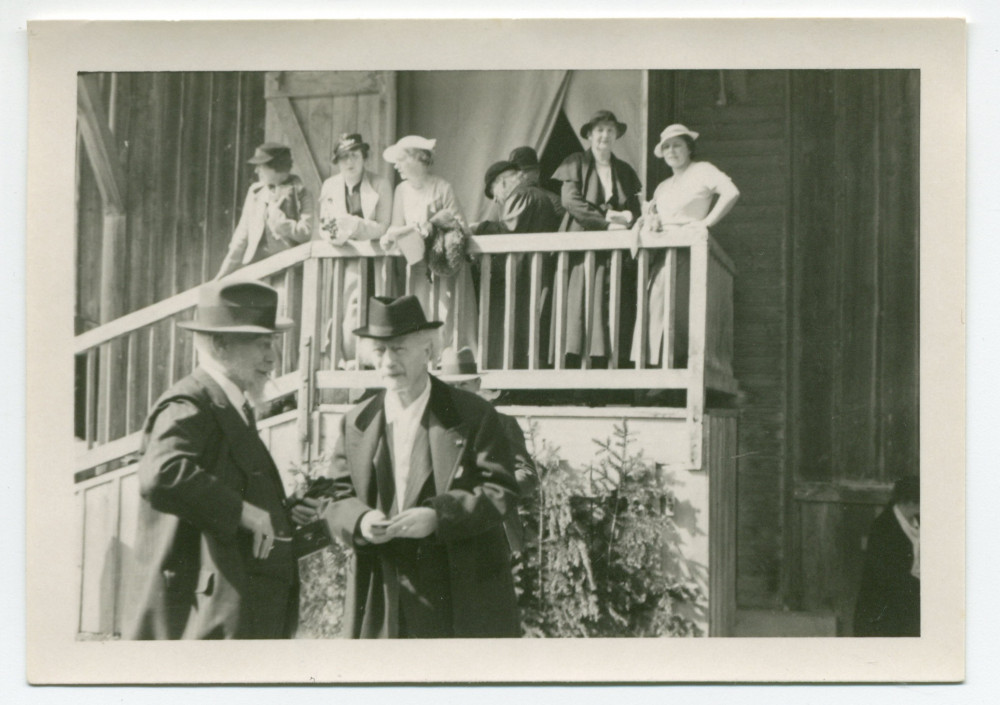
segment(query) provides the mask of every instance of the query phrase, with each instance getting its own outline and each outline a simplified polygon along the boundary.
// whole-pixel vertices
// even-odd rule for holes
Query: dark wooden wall
[[[245,161],[264,136],[264,77],[262,73],[220,72],[107,73],[98,75],[104,106],[115,140],[114,148],[126,177],[125,203],[127,231],[120,284],[121,315],[153,303],[210,279],[220,265],[254,173]],[[78,151],[77,302],[77,333],[103,322],[100,299],[102,232],[102,204],[88,154],[80,139]]]
[[[836,612],[842,633],[850,633],[850,617],[859,574],[862,539],[894,479],[919,472],[918,400],[919,240],[919,71],[791,71],[790,109],[793,164],[792,369],[789,398],[791,415],[801,421],[790,429],[794,489],[789,510],[797,531],[788,537],[787,600],[791,605]]]
[[[730,175],[741,191],[741,200],[714,233],[736,264],[734,372],[741,386],[738,473],[738,600],[742,607],[788,607],[836,612],[845,633],[857,585],[862,540],[894,477],[918,471],[918,378],[919,72],[913,71],[651,71],[650,76],[650,145],[667,123],[680,122],[701,133],[697,153]],[[653,160],[647,175],[647,194],[670,172],[660,160]]]
[[[745,398],[739,419],[738,500],[738,599],[742,606],[775,606],[780,604],[780,571],[783,547],[783,496],[787,462],[786,438],[787,308],[786,298],[789,197],[787,114],[787,71],[652,71],[650,77],[650,144],[656,144],[660,132],[668,123],[679,122],[700,133],[695,158],[709,161],[729,175],[742,193],[737,206],[712,232],[737,265],[734,293],[734,372]],[[647,186],[648,195],[670,173],[663,161],[651,157]]]

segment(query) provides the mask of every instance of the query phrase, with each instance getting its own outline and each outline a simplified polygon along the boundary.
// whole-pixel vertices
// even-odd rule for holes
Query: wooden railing
[[[701,423],[706,387],[731,394],[737,390],[733,374],[733,264],[713,239],[680,229],[667,238],[664,253],[665,286],[662,364],[650,368],[646,360],[649,267],[656,250],[641,249],[633,262],[629,249],[634,239],[628,231],[559,233],[476,237],[470,246],[479,273],[478,300],[456,302],[477,307],[480,322],[476,338],[480,352],[485,387],[496,389],[685,389],[689,421]],[[384,292],[392,259],[374,241],[339,247],[312,241],[240,270],[233,276],[265,280],[283,291],[283,313],[297,322],[291,335],[282,336],[281,361],[269,397],[297,392],[301,440],[309,442],[310,414],[318,402],[318,390],[373,387],[380,384],[374,372],[361,369],[349,332],[365,319],[366,296],[359,297],[357,308],[348,311],[344,286],[349,277],[356,277],[359,291]],[[190,336],[178,334],[176,323],[190,318],[198,296],[195,288],[77,336],[74,345],[83,392],[85,452],[78,459],[77,472],[138,448],[138,432],[150,404],[175,381],[192,370],[196,361]],[[608,353],[606,369],[592,369],[585,355],[576,370],[565,365],[568,281],[572,264],[583,263],[586,321],[595,305],[594,284],[600,267],[606,272]],[[632,364],[632,331],[638,326],[637,364]],[[491,295],[502,292],[503,306],[491,306]],[[432,277],[432,292],[443,284]],[[585,326],[586,340],[596,333]]]

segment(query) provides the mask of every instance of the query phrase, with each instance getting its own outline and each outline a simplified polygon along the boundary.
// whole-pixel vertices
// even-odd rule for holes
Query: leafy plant
[[[572,470],[546,441],[537,444],[535,425],[528,431],[540,477],[539,494],[523,506],[522,519],[529,537],[524,553],[516,558],[515,576],[526,636],[567,637],[664,636],[699,636],[703,632],[691,615],[705,609],[705,595],[695,580],[678,569],[680,537],[670,511],[677,501],[655,464],[646,460],[640,450],[634,450],[627,422],[615,427],[613,438],[598,442],[597,460],[583,473]]]

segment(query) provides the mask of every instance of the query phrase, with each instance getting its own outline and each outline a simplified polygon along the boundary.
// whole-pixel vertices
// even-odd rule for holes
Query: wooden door
[[[267,72],[265,82],[266,113],[265,134],[267,140],[283,143],[290,147],[295,165],[293,170],[302,178],[305,185],[317,199],[323,181],[335,172],[330,157],[341,133],[359,133],[371,147],[368,168],[391,179],[391,166],[381,159],[382,150],[395,140],[395,73],[386,71],[301,71],[297,72]]]

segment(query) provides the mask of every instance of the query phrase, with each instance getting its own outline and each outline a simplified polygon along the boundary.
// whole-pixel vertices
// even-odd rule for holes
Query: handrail
[[[623,231],[592,231],[505,235],[476,236],[471,239],[469,250],[473,255],[538,252],[547,253],[559,252],[600,251],[630,249],[634,242],[634,233]],[[157,322],[195,306],[200,285],[75,336],[73,353],[80,354],[130,332]],[[336,246],[324,241],[312,241],[295,247],[239,270],[231,276],[250,279],[261,279],[313,258],[342,258],[388,256],[399,256],[386,253],[376,241],[353,242],[349,245]],[[670,234],[669,239],[658,245],[664,247],[690,247],[705,243],[704,238],[679,228]],[[709,238],[713,252],[730,271],[735,270],[732,262],[714,239]]]
[[[203,284],[185,291],[116,319],[77,336],[74,340],[74,354],[80,354],[120,336],[162,320],[196,305],[199,290]],[[288,268],[309,259],[312,255],[312,243],[305,243],[296,247],[279,253],[259,262],[245,267],[230,276],[242,279],[261,279]]]

